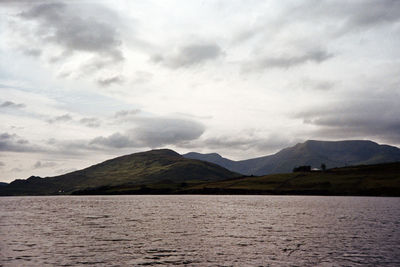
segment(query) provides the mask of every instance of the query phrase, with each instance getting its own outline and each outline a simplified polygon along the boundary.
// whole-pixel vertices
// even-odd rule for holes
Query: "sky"
[[[83,168],[113,157],[158,148],[169,148],[181,153],[192,151],[207,153],[216,152],[225,157],[237,160],[267,155],[305,140],[371,140],[400,147],[400,0],[296,0],[290,1],[268,0],[212,0],[84,1],[0,0],[0,181],[7,182],[35,175],[52,176]]]

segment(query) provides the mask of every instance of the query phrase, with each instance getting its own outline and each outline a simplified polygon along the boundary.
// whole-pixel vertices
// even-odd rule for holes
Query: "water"
[[[400,198],[280,196],[124,196],[58,197],[0,197],[0,266],[80,266],[86,264],[98,266],[147,266],[170,265],[207,266],[400,266]]]

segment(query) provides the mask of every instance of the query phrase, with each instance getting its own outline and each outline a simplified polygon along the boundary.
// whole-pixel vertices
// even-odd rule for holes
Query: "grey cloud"
[[[400,21],[400,2],[396,0],[377,0],[355,1],[345,1],[309,0],[289,9],[287,13],[292,19],[295,22],[299,20],[312,21],[315,23],[315,21],[326,23],[330,20],[335,22],[334,27],[337,33],[343,34],[352,32],[356,30],[362,30],[369,29],[386,24],[392,24]]]
[[[78,121],[75,122],[77,122],[84,125],[88,127],[95,128],[99,127],[101,124],[100,120],[96,118],[92,117],[88,118],[83,118]],[[58,116],[51,118],[46,121],[51,124],[58,123],[72,122],[73,121],[73,117],[69,114],[66,114]]]
[[[98,128],[101,124],[99,120],[100,119],[94,118],[83,118],[79,121],[82,125],[83,124],[88,127],[94,128]]]
[[[12,171],[10,172],[20,172],[25,171],[23,169],[19,168],[14,168],[10,170]]]
[[[15,134],[4,133],[0,133],[0,151],[19,152],[36,152],[41,150],[37,147],[32,145],[26,140],[22,138]]]
[[[243,71],[254,71],[252,70],[258,71],[270,68],[286,68],[286,69],[300,65],[310,62],[315,63],[321,63],[333,57],[333,54],[327,52],[323,50],[318,49],[314,50],[307,51],[302,54],[298,55],[282,55],[277,57],[275,56],[269,56],[245,63],[243,66]]]
[[[350,17],[348,21],[348,25],[359,27],[369,27],[373,25],[396,22],[400,20],[400,2],[396,0],[376,0],[374,1],[368,1],[362,6],[355,7],[354,9],[357,9],[357,12],[354,12],[352,17]]]
[[[121,48],[122,40],[118,30],[120,23],[118,16],[109,9],[105,9],[99,4],[88,2],[80,3],[79,5],[65,1],[55,1],[53,2],[36,2],[28,5],[24,12],[19,13],[19,17],[26,20],[35,22],[37,26],[34,37],[38,39],[43,45],[50,44],[58,45],[62,50],[60,55],[50,57],[49,62],[52,63],[62,62],[65,58],[68,58],[76,52],[83,52],[90,53],[93,57],[81,66],[77,75],[91,74],[104,68],[112,67],[119,64],[125,60]],[[24,51],[24,52],[37,57],[41,51],[37,48],[32,48]],[[64,72],[60,77],[68,77],[71,73]],[[107,81],[100,82],[101,85],[107,85]],[[112,83],[111,79],[108,83]]]
[[[80,139],[76,140],[59,140],[52,138],[46,141],[46,144],[50,147],[47,150],[48,153],[56,154],[69,155],[83,155],[83,154],[88,152],[89,151],[97,151],[101,149],[97,146],[90,144],[89,140]]]
[[[171,144],[178,144],[182,142],[198,139],[202,135],[205,130],[204,125],[200,123],[193,120],[180,119],[172,118],[153,118],[151,119],[144,119],[138,122],[138,127],[132,130],[132,134],[140,141],[147,146],[152,147],[156,147]]]
[[[26,4],[31,4],[36,2],[37,3],[41,3],[45,1],[46,0],[0,0],[0,3],[3,4],[21,5]]]
[[[5,163],[0,161],[0,168],[5,166]]]
[[[72,55],[73,53],[72,51],[66,50],[57,55],[51,56],[48,60],[49,63],[56,63],[61,62],[66,58]]]
[[[0,103],[0,108],[24,108],[25,106],[25,104],[20,103],[18,104],[11,101],[4,101],[1,105]]]
[[[53,162],[45,162],[37,161],[33,166],[34,169],[45,168],[49,168],[53,167],[57,165],[57,163]]]
[[[267,154],[283,147],[285,147],[296,142],[298,139],[290,139],[280,135],[274,134],[264,137],[257,136],[250,133],[250,136],[246,135],[246,133],[239,133],[238,135],[222,136],[214,137],[201,140],[195,145],[199,147],[205,147],[216,150],[221,150],[247,151],[251,150],[260,152],[264,154]]]
[[[115,148],[133,147],[137,147],[138,145],[135,141],[134,139],[129,136],[118,133],[115,133],[107,137],[103,137],[101,136],[97,137],[90,141],[89,145],[98,145],[106,147]]]
[[[172,68],[191,67],[189,66],[197,65],[203,63],[207,61],[214,60],[220,57],[224,54],[220,46],[216,44],[211,43],[209,44],[193,44],[184,46],[179,48],[177,52],[174,54],[164,56],[159,54],[153,56],[151,60],[155,63],[161,63],[166,66]]]
[[[51,124],[61,122],[67,122],[72,120],[72,118],[69,114],[65,114],[63,115],[54,117],[54,118],[47,120],[47,122]]]
[[[354,30],[368,29],[385,24],[392,23],[400,21],[400,2],[396,0],[369,0],[365,1],[345,1],[344,3],[336,2],[326,2],[324,13],[329,16],[329,13],[336,17],[341,17],[345,16],[345,22],[341,30],[343,32],[348,32]],[[314,13],[322,11],[317,8]]]
[[[153,118],[137,118],[133,121],[136,127],[124,133],[115,133],[107,137],[99,136],[90,141],[90,145],[114,148],[135,147],[149,147],[154,148],[166,145],[176,145],[199,138],[205,130],[204,125],[196,121],[176,118],[168,118],[157,117]]]
[[[314,41],[322,40],[322,42],[329,42],[330,39],[339,37],[346,34],[349,34],[395,24],[400,22],[400,1],[396,0],[379,0],[345,1],[337,0],[333,1],[329,0],[307,0],[303,1],[295,1],[287,6],[275,17],[267,16],[260,16],[254,25],[238,32],[232,41],[235,44],[242,43],[261,36],[263,40],[270,40],[276,38],[280,33],[290,32],[292,36],[292,31],[291,26],[297,27],[302,24],[307,23],[311,25],[306,32],[312,33],[308,36]],[[316,31],[309,31],[310,28],[318,28],[322,29],[323,33]]]
[[[134,81],[133,79],[132,84],[143,84],[148,82],[153,78],[153,74],[149,72],[141,71],[136,71],[134,74]]]
[[[114,117],[117,118],[122,118],[134,115],[136,115],[141,112],[140,111],[139,109],[135,109],[131,110],[122,110],[115,113]]]
[[[37,32],[44,40],[53,42],[62,46],[69,50],[77,51],[96,52],[108,55],[118,60],[122,60],[122,54],[119,48],[121,41],[116,30],[109,21],[102,21],[99,17],[89,16],[85,16],[79,13],[79,10],[71,8],[74,6],[61,2],[54,2],[50,3],[45,3],[34,5],[27,11],[21,13],[22,18],[38,21],[40,26]]]
[[[90,151],[104,151],[116,149],[131,148],[154,148],[166,145],[177,145],[194,140],[200,137],[205,130],[204,125],[194,120],[170,117],[151,117],[137,116],[138,110],[122,110],[115,114],[114,119],[119,120],[119,123],[123,123],[131,126],[130,130],[114,133],[108,136],[99,136],[89,140],[63,140],[49,139],[45,144],[51,148],[47,149],[48,153],[59,153],[75,155]]]
[[[124,80],[123,79],[121,76],[117,75],[118,76],[114,76],[107,78],[102,78],[97,80],[97,82],[99,85],[104,87],[109,86],[113,84],[122,84]]]
[[[92,74],[110,66],[120,61],[113,58],[107,57],[95,57],[83,64],[80,69],[82,73],[80,74],[85,74],[87,75]]]
[[[23,50],[23,53],[26,55],[34,57],[39,57],[42,53],[43,52],[39,49],[33,48],[29,48],[31,49],[27,49]]]
[[[329,80],[317,80],[306,78],[302,80],[301,80],[299,84],[297,85],[292,85],[295,86],[299,86],[303,89],[308,90],[327,91],[332,90],[334,89],[337,83]]]
[[[400,144],[400,110],[398,107],[399,96],[393,95],[392,98],[380,99],[369,98],[356,101],[345,100],[340,102],[326,104],[322,107],[316,108],[299,113],[295,117],[303,120],[304,124],[315,125],[317,129],[314,134],[324,137],[331,138],[372,138]]]

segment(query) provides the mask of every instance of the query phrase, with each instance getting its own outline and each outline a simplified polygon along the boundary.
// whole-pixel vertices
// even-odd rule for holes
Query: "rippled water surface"
[[[400,198],[255,196],[104,196],[78,197],[67,196],[63,197],[0,197],[0,266],[79,266],[85,264],[100,266],[180,265],[195,266],[355,266],[400,266]]]

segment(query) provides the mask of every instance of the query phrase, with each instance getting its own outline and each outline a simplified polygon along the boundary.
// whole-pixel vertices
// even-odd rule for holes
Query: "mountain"
[[[59,176],[43,178],[33,176],[25,180],[15,180],[8,185],[0,187],[0,195],[38,195],[67,194],[104,187],[140,188],[144,185],[149,184],[170,184],[168,185],[183,183],[187,184],[198,182],[223,180],[230,178],[238,177],[239,175],[212,163],[190,159],[186,159],[174,151],[165,149],[144,152],[118,157],[84,169]]]
[[[325,171],[317,171],[281,174],[274,174],[258,177],[244,177],[213,182],[192,185],[185,187],[178,193],[195,194],[246,194],[291,195],[338,195],[361,196],[400,196],[400,162],[390,163],[370,165],[365,165],[337,168],[329,169]]]
[[[220,155],[216,153],[203,154],[195,152],[190,152],[188,153],[183,155],[183,157],[191,159],[195,159],[210,162],[222,166],[227,169],[230,170],[236,169],[236,172],[242,173],[241,170],[241,165],[237,163],[239,163],[239,161],[235,161],[225,158]]]
[[[340,167],[351,165],[374,164],[400,161],[400,149],[389,145],[380,145],[374,142],[361,140],[341,141],[323,141],[309,140],[303,143],[300,143],[292,147],[286,148],[272,155],[240,161],[234,161],[224,158],[217,154],[202,154],[193,152],[183,155],[186,158],[203,160],[217,164],[230,170],[236,172],[246,175],[263,175],[277,173],[284,173],[291,172],[295,166],[309,165],[315,168],[320,168],[321,164],[325,164],[327,168]]]

